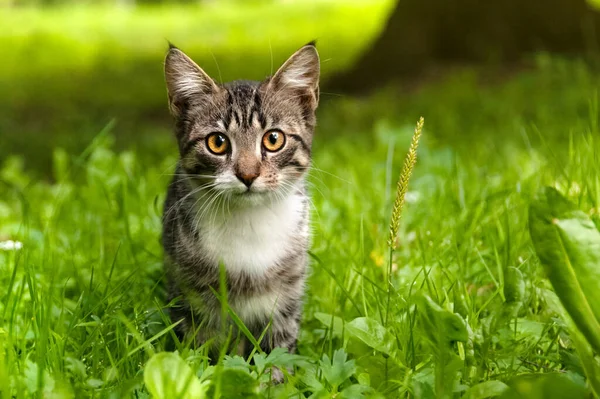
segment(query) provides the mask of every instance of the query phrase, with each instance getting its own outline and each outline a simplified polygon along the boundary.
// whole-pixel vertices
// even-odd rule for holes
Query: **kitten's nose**
[[[243,182],[249,189],[253,182],[259,175],[258,173],[241,173],[241,172],[236,174],[236,177],[242,182]]]

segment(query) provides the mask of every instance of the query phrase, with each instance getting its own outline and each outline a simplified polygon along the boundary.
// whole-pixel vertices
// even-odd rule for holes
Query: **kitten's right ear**
[[[195,62],[179,49],[169,43],[169,49],[165,61],[165,77],[169,100],[169,105],[172,115],[176,116],[180,115],[183,105],[189,101],[192,97],[215,94],[219,89],[217,85]]]

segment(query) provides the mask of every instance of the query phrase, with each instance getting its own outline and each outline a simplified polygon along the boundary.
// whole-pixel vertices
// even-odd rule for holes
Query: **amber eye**
[[[208,148],[213,154],[220,155],[224,154],[229,148],[229,142],[228,138],[224,134],[218,133],[212,133],[206,137],[206,143]]]
[[[266,133],[263,137],[263,145],[266,150],[273,152],[277,151],[281,149],[285,143],[285,136],[283,132],[277,130],[273,130]]]

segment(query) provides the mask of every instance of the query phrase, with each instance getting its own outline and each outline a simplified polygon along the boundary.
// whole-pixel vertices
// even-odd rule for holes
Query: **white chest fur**
[[[295,246],[300,237],[306,238],[309,230],[299,232],[299,226],[304,214],[304,201],[301,195],[291,195],[283,200],[269,204],[232,210],[223,214],[216,219],[199,220],[199,230],[201,234],[201,244],[205,257],[216,263],[222,261],[229,272],[244,272],[259,276],[279,260],[285,257]]]

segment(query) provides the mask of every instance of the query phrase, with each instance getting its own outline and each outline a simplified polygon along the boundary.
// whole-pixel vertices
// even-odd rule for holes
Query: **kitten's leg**
[[[172,323],[180,322],[174,329],[175,334],[179,342],[184,342],[186,334],[189,330],[192,323],[191,310],[189,303],[182,296],[181,292],[177,286],[170,281],[169,280],[167,300],[171,305],[168,310],[169,316]],[[174,341],[172,345],[176,345]]]
[[[291,353],[295,353],[297,345],[297,340],[299,332],[301,315],[301,302],[299,298],[298,300],[288,303],[278,308],[275,315],[273,315],[269,329],[261,342],[261,348],[266,354],[270,353],[273,349],[278,347],[287,349]],[[272,370],[271,379],[278,383],[283,382],[284,377],[283,372],[279,369],[274,367]]]
[[[213,316],[211,320],[194,309],[190,302],[183,296],[181,291],[176,284],[169,284],[168,301],[172,304],[169,309],[169,313],[172,323],[179,323],[174,329],[176,336],[180,343],[185,343],[192,341],[193,347],[198,348],[211,340],[212,344],[208,350],[209,363],[214,365],[218,361],[220,345],[218,331],[216,325],[220,325],[218,316]],[[174,340],[168,349],[175,351],[176,347]]]

